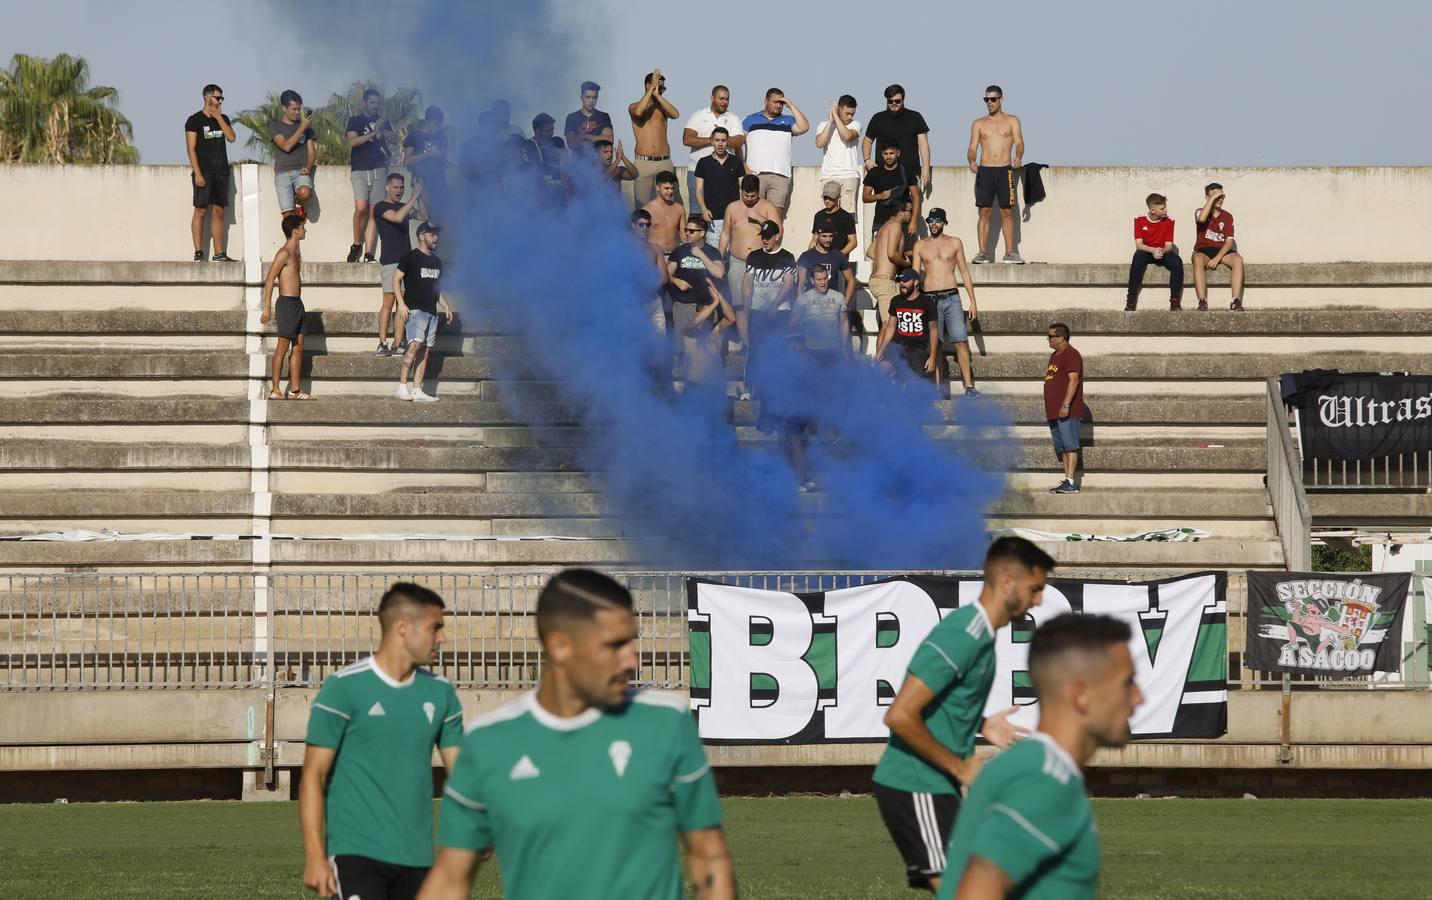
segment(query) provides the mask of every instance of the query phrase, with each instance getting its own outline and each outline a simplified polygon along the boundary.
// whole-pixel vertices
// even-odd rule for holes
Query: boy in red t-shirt
[[[1183,264],[1174,247],[1174,220],[1167,216],[1167,198],[1160,194],[1152,192],[1146,199],[1148,214],[1134,219],[1134,235],[1135,251],[1130,268],[1126,312],[1135,311],[1145,272],[1150,264],[1161,266],[1169,271],[1170,311],[1180,311],[1183,286]]]
[[[1215,270],[1221,265],[1229,268],[1232,297],[1231,310],[1243,311],[1244,261],[1235,248],[1233,216],[1222,209],[1225,195],[1221,184],[1211,183],[1205,187],[1206,200],[1204,206],[1195,214],[1197,235],[1191,259],[1199,310],[1207,310],[1207,272]]]

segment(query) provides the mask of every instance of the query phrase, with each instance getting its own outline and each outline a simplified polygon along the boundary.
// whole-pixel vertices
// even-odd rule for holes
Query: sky
[[[576,31],[583,59],[558,61],[605,86],[601,104],[619,120],[618,135],[630,141],[623,106],[639,97],[644,73],[657,66],[668,76],[668,97],[685,116],[707,103],[710,86],[719,81],[732,87],[734,112],[756,112],[766,87],[780,86],[815,124],[842,92],[857,96],[861,122],[881,107],[885,84],[903,83],[909,106],[927,117],[935,164],[963,164],[971,120],[984,113],[980,98],[986,83],[1003,86],[1007,111],[1022,117],[1027,161],[1058,165],[1411,165],[1424,163],[1432,142],[1426,36],[1432,29],[1432,4],[1368,0],[1352,5],[1324,0],[1204,2],[1157,8],[1147,2],[1030,0],[1011,14],[980,13],[970,4],[910,1],[872,14],[869,0],[724,0],[720,4],[632,4],[625,0],[553,3],[564,20],[551,26]],[[184,162],[182,121],[201,106],[201,87],[212,80],[224,87],[229,115],[262,102],[265,92],[293,87],[315,104],[359,79],[418,86],[427,100],[443,104],[459,134],[491,99],[477,86],[416,84],[423,35],[403,31],[403,3],[325,2],[308,8],[332,10],[333,34],[320,42],[284,13],[289,4],[146,0],[141,4],[55,0],[44,4],[9,3],[0,43],[0,63],[19,52],[47,56],[66,51],[89,59],[93,83],[118,87],[121,111],[132,120],[143,163]],[[576,82],[514,103],[519,124],[544,110],[560,118],[577,107]],[[819,161],[812,134],[796,142],[796,163]],[[335,52],[371,36],[377,52]],[[541,46],[516,48],[542,66]],[[230,158],[246,158],[243,133]]]

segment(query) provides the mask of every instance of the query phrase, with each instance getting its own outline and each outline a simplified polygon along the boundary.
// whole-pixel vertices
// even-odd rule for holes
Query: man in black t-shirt
[[[815,240],[815,246],[801,254],[796,263],[797,275],[796,296],[810,288],[812,272],[817,269],[824,271],[828,279],[828,289],[844,295],[847,310],[853,309],[855,282],[855,269],[846,254],[834,248],[835,235],[830,225],[819,225]]]
[[[204,108],[186,119],[185,134],[193,188],[193,210],[191,225],[195,262],[203,260],[202,238],[205,216],[209,217],[214,261],[231,261],[225,252],[224,211],[229,200],[230,174],[226,144],[237,139],[228,117],[222,113],[223,91],[217,84],[208,84],[203,89]]]
[[[389,144],[395,137],[391,124],[381,113],[382,95],[377,89],[369,88],[363,93],[363,111],[348,120],[345,131],[346,141],[351,150],[351,167],[350,178],[354,193],[353,241],[346,261],[352,263],[357,261],[366,247],[365,261],[375,261],[374,252],[376,233],[371,214],[371,205],[383,199],[389,159]]]
[[[439,311],[450,325],[453,319],[453,312],[441,290],[442,261],[436,254],[441,228],[424,222],[417,231],[419,246],[403,256],[393,281],[400,315],[406,319],[407,352],[403,355],[399,385],[394,395],[399,399],[420,402],[435,402],[438,398],[423,392],[425,371],[430,351],[436,340]]]
[[[824,186],[822,192],[823,208],[815,213],[813,218],[811,248],[816,246],[817,236],[823,228],[830,230],[834,236],[833,248],[849,256],[857,246],[857,225],[853,213],[841,207],[841,187],[839,182],[829,181]]]
[[[410,251],[409,220],[415,215],[416,207],[425,189],[425,183],[416,179],[414,187],[406,203],[402,202],[406,178],[399,172],[389,174],[385,183],[386,197],[372,208],[379,241],[381,273],[382,301],[378,317],[378,344],[375,356],[383,357],[403,352],[405,347],[389,348],[387,337],[395,301],[394,282],[399,262]],[[401,317],[393,329],[395,345],[399,343],[406,324],[405,317]]]
[[[729,152],[729,132],[725,127],[715,126],[710,135],[712,152],[697,162],[694,171],[694,190],[697,207],[702,218],[707,224],[706,241],[718,247],[724,226],[724,214],[727,207],[740,198],[740,180],[749,170],[736,154]]]
[[[567,116],[564,129],[565,137],[569,149],[575,152],[589,151],[600,139],[611,143],[615,140],[611,117],[605,112],[595,108],[601,88],[596,82],[586,81],[581,84],[581,107]]]
[[[901,160],[913,173],[917,173],[923,196],[929,198],[931,191],[931,155],[928,140],[929,129],[921,113],[904,107],[905,93],[903,86],[892,84],[885,89],[886,109],[872,116],[861,145],[866,169],[871,170],[878,165],[872,150],[877,154],[887,145],[893,144],[901,149]],[[913,221],[919,221],[918,208]]]
[[[922,195],[914,173],[900,162],[901,152],[894,143],[885,145],[881,152],[881,165],[868,171],[864,177],[862,198],[865,203],[875,203],[871,235],[873,240],[884,223],[897,212],[907,195],[913,204],[911,220],[907,228],[907,240],[915,235],[917,231]]]
[[[522,155],[524,164],[536,172],[541,179],[543,194],[552,206],[560,204],[564,194],[563,176],[562,171],[568,149],[563,139],[555,136],[555,119],[546,113],[540,113],[532,120],[533,138],[522,144]]]
[[[939,385],[938,355],[937,312],[935,305],[921,290],[918,272],[907,268],[897,275],[898,295],[891,301],[890,312],[880,332],[875,353],[875,360],[880,363],[890,343],[898,343],[904,360],[915,375]],[[885,367],[893,372],[892,364],[886,363]]]
[[[707,223],[701,215],[690,215],[683,226],[683,241],[667,257],[668,282],[667,291],[672,303],[673,326],[686,361],[686,379],[694,383],[710,382],[721,374],[720,359],[713,333],[720,311],[730,323],[734,321],[734,310],[722,295],[717,282],[725,276],[726,268],[719,254],[705,239]]]
[[[424,204],[428,222],[438,225],[447,224],[448,199],[447,164],[448,139],[443,129],[444,118],[442,110],[436,106],[428,106],[423,122],[411,129],[403,142],[404,153],[403,162],[424,189]]]

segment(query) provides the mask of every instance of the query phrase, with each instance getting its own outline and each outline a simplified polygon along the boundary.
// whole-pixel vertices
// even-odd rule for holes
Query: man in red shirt
[[[1134,235],[1135,251],[1130,269],[1127,299],[1125,312],[1135,311],[1145,271],[1150,264],[1161,266],[1169,271],[1170,311],[1180,311],[1183,286],[1183,264],[1174,247],[1174,220],[1167,216],[1167,198],[1160,194],[1152,193],[1146,198],[1148,214],[1134,219]]]
[[[1076,494],[1080,491],[1075,481],[1080,449],[1080,426],[1085,413],[1083,394],[1083,367],[1081,354],[1069,344],[1070,329],[1065,323],[1054,323],[1047,327],[1047,339],[1052,350],[1044,377],[1044,403],[1056,454],[1063,464],[1064,480],[1049,493],[1060,494]]]
[[[1244,282],[1244,260],[1235,248],[1233,217],[1223,209],[1225,194],[1221,184],[1211,183],[1205,187],[1206,200],[1204,206],[1195,214],[1197,235],[1191,260],[1193,266],[1195,287],[1199,310],[1207,310],[1207,272],[1215,270],[1221,265],[1230,269],[1232,299],[1231,310],[1243,311],[1242,297]]]

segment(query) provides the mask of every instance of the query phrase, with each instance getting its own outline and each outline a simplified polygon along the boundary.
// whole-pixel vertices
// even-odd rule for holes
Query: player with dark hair
[[[684,843],[697,898],[735,898],[734,875],[721,824],[722,813],[710,768],[684,697],[631,688],[637,665],[637,629],[631,594],[611,578],[591,570],[571,569],[550,578],[537,599],[536,624],[545,662],[538,689],[471,723],[463,740],[459,764],[444,789],[436,861],[419,896],[425,900],[467,900],[484,851],[496,849],[505,895],[510,900],[557,898],[677,898],[683,896],[675,834]]]
[[[1097,748],[1123,746],[1130,738],[1130,717],[1143,700],[1128,645],[1132,632],[1127,623],[1107,616],[1067,614],[1042,624],[1029,644],[1028,666],[1040,707],[1040,720],[1033,736],[989,762],[968,794],[948,848],[949,867],[938,897],[964,900],[1010,897],[1082,900],[1095,897],[1100,866],[1099,840],[1081,769]]]
[[[452,684],[421,667],[433,664],[443,641],[443,600],[434,592],[412,582],[397,582],[382,597],[377,610],[382,636],[377,652],[332,674],[314,699],[309,721],[299,802],[299,816],[306,856],[304,884],[324,897],[402,900],[414,898],[432,861],[432,748],[437,745],[446,771],[451,775],[461,739],[462,709]]]
[[[276,283],[279,291],[276,320],[277,339],[271,365],[271,388],[268,400],[313,400],[313,396],[301,390],[300,383],[304,344],[306,310],[301,298],[302,282],[302,260],[300,244],[306,235],[305,220],[292,212],[281,221],[286,242],[275,254],[264,282],[261,324],[267,324],[276,317],[272,293]],[[285,394],[279,391],[286,356],[290,356],[288,389]]]
[[[976,731],[997,747],[1005,748],[1026,732],[1007,721],[1015,707],[985,718],[984,710],[995,673],[995,632],[1041,603],[1047,575],[1055,569],[1055,561],[1030,541],[1016,537],[1001,537],[992,543],[986,554],[982,589],[975,603],[960,607],[937,624],[914,652],[903,684],[884,719],[892,734],[874,774],[876,800],[882,816],[906,864],[909,886],[938,892],[945,867],[945,843],[959,810],[961,787],[971,785],[982,764],[973,756]]]

